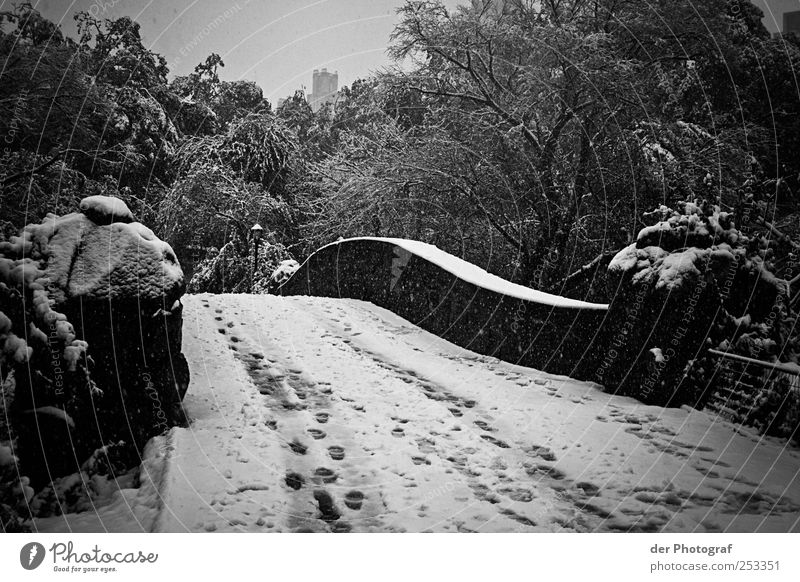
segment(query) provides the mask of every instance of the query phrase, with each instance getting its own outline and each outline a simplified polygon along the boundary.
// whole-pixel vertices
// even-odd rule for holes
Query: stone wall
[[[349,239],[324,247],[311,256],[277,292],[283,295],[307,295],[365,300],[390,310],[422,328],[464,348],[510,362],[576,378],[588,378],[594,370],[589,370],[590,356],[601,343],[598,333],[608,311],[600,306],[587,309],[557,306],[521,299],[481,287],[408,250],[391,239]]]

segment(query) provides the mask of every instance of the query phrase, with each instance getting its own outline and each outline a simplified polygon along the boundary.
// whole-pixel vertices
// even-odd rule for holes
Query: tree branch
[[[48,167],[65,155],[72,152],[80,152],[81,150],[67,148],[58,152],[52,157],[38,166],[15,173],[5,178],[0,184],[4,187],[28,175],[32,176],[37,173]]]
[[[620,249],[608,251],[597,256],[592,261],[566,277],[556,284],[555,287],[565,288],[575,282],[583,279],[588,273],[598,266],[605,260],[614,256],[618,253]]]
[[[787,243],[795,249],[800,251],[800,244],[794,242],[786,235],[779,230],[771,223],[767,221],[762,217],[757,217],[755,221],[758,224],[766,228],[781,241]]]

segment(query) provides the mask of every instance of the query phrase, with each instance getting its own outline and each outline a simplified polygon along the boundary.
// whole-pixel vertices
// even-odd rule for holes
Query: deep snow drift
[[[177,428],[150,450],[143,488],[125,491],[94,515],[40,520],[40,529],[196,531],[800,531],[800,453],[781,442],[763,438],[698,411],[645,406],[633,400],[605,394],[592,385],[542,373],[471,353],[417,328],[386,310],[355,300],[241,295],[187,296],[184,317],[184,347],[193,375],[185,403],[193,424],[187,429]]]

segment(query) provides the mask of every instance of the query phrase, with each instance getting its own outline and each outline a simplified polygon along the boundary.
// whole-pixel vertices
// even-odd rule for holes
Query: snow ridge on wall
[[[448,253],[433,245],[409,239],[378,237],[354,237],[336,241],[318,249],[315,254],[329,247],[355,241],[372,241],[388,243],[397,246],[438,266],[465,281],[487,290],[515,298],[555,307],[596,310],[604,311],[608,309],[608,304],[591,303],[550,294],[510,282],[498,276],[489,273],[480,267]]]
[[[404,239],[372,237],[361,237],[340,240],[317,250],[277,292],[283,296],[300,295],[356,299],[373,303],[450,342],[475,352],[544,371],[579,378],[592,374],[588,367],[597,342],[602,343],[601,330],[608,313],[606,305],[584,302],[545,293],[506,281],[431,245]]]

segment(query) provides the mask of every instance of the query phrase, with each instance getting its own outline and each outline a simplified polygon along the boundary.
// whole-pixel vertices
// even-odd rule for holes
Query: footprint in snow
[[[590,496],[594,496],[598,495],[600,490],[598,486],[592,483],[588,482],[578,482],[575,486],[579,489],[583,491],[584,494]]]
[[[548,447],[539,445],[533,445],[524,451],[536,457],[538,457],[546,461],[552,462],[557,460],[557,458],[553,452]]]
[[[487,434],[481,434],[480,437],[481,438],[500,448],[511,448],[506,442],[491,435]]]
[[[349,523],[339,520],[337,520],[330,523],[330,529],[331,533],[348,533],[352,531],[352,527]]]
[[[473,422],[475,423],[474,424],[483,430],[489,432],[493,432],[497,430],[492,427],[486,422],[482,420],[477,420]]]
[[[316,440],[320,440],[325,438],[326,436],[326,432],[319,429],[313,428],[307,430],[307,432]]]
[[[521,524],[530,527],[536,527],[536,522],[510,509],[505,508],[500,510],[500,513]]]
[[[519,502],[530,502],[535,497],[532,491],[527,489],[521,488],[507,488],[505,489],[500,489],[498,492],[508,497],[514,501]]]
[[[289,443],[290,449],[296,454],[301,455],[305,455],[308,449],[308,447],[295,438],[294,440]]]
[[[302,475],[294,472],[288,472],[285,477],[285,482],[287,486],[294,490],[299,490],[303,486],[305,481]]]
[[[435,452],[435,441],[430,439],[424,438],[417,442],[420,452],[425,453],[431,453]]]
[[[345,495],[345,505],[349,508],[353,510],[357,510],[361,509],[363,502],[364,498],[364,494],[361,492],[356,490],[352,490]]]
[[[338,477],[336,473],[332,470],[328,468],[324,467],[318,467],[314,473],[315,479],[320,481],[323,483],[332,483],[336,481]]]
[[[540,475],[544,475],[556,480],[562,480],[566,478],[566,474],[552,466],[541,464],[537,464],[526,468],[526,473],[531,476]]]
[[[315,499],[317,502],[320,512],[320,519],[327,522],[334,522],[340,518],[340,513],[336,507],[332,497],[326,490],[315,490],[313,494]]]

